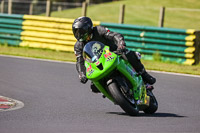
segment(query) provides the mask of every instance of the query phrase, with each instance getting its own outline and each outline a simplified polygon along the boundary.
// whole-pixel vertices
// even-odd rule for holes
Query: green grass
[[[70,52],[52,51],[54,50],[44,49],[39,49],[24,47],[13,47],[4,45],[0,45],[0,54],[5,55],[11,55],[18,56],[29,57],[45,59],[55,60],[64,61],[69,61],[73,62],[75,61],[75,57],[74,53]]]
[[[75,62],[75,57],[74,53],[70,53],[57,51],[54,51],[46,49],[37,49],[25,47],[12,47],[4,45],[0,45],[0,54],[3,55],[11,55],[27,57],[39,58],[46,59],[54,60],[65,61]],[[184,73],[187,74],[200,75],[200,64],[198,65],[193,66],[177,64],[175,63],[169,63],[157,61],[152,61],[142,60],[143,63],[147,70],[154,70],[170,72]]]
[[[151,70],[163,71],[168,72],[182,73],[187,74],[200,75],[200,64],[192,66],[179,64],[174,63],[170,63],[157,61],[150,61],[142,60],[143,63],[146,68],[146,69]]]
[[[200,1],[198,0],[123,0],[121,1],[104,3],[104,4],[93,5],[89,6],[87,12],[87,16],[91,17],[92,19],[93,20],[105,22],[109,22],[118,23],[119,9],[119,8],[121,4],[125,4],[126,5],[125,14],[125,24],[143,25],[148,26],[158,26],[159,13],[161,5],[166,7],[165,20],[164,27],[176,28],[189,29],[200,29],[199,24],[200,26],[200,16],[199,18],[200,11],[184,11],[176,9],[177,10],[173,10],[170,8],[181,8],[200,9]],[[55,17],[70,18],[74,18],[74,19],[81,16],[81,8],[76,8],[74,9],[70,9],[58,12],[52,12],[52,16]]]

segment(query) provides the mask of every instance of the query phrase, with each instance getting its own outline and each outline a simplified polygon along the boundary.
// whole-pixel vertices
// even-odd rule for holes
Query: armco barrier
[[[148,27],[142,26],[138,26],[122,24],[102,23],[100,24],[107,27],[111,30],[123,34],[126,41],[127,47],[132,50],[141,52],[143,55],[144,53],[143,58],[149,59],[153,59],[156,55],[155,53],[159,53],[161,60],[176,62],[184,64],[188,64],[191,65],[199,62],[199,50],[199,41],[196,40],[198,40],[199,32],[196,31],[192,29],[187,30],[170,28]]]
[[[4,43],[5,45],[5,43],[9,45],[19,45],[20,41],[21,42],[20,38],[22,30],[23,15],[22,17],[22,15],[14,15],[0,14],[0,43]]]
[[[44,48],[63,51],[74,51],[74,45],[76,41],[76,40],[73,35],[72,30],[72,24],[74,20],[75,19],[65,19],[61,18],[45,17],[41,16],[25,15],[16,15],[0,14],[0,43],[5,44],[18,46],[29,47],[40,48]],[[99,25],[100,23],[101,22],[95,21],[94,20],[94,25]]]
[[[120,24],[106,23],[101,23],[98,21],[93,21],[94,25],[102,25],[109,28],[110,30],[121,33],[124,35],[126,42],[128,48],[132,50],[141,52],[143,54],[143,58],[152,60],[155,56],[155,53],[159,53],[161,60],[165,60],[190,65],[199,63],[199,48],[200,36],[198,31],[192,30],[188,30],[168,28],[149,27]],[[19,46],[40,48],[44,48],[63,51],[73,51],[76,40],[72,33],[72,27],[73,19],[69,19],[48,17],[27,15],[16,15],[0,14],[0,43],[11,45]]]

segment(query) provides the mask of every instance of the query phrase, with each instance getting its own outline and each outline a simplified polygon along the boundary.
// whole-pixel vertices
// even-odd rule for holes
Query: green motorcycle
[[[152,114],[156,112],[158,108],[158,104],[156,99],[152,92],[152,86],[146,85],[143,81],[142,77],[135,71],[128,61],[124,60],[121,55],[116,52],[110,52],[109,47],[100,42],[96,41],[91,41],[85,45],[83,52],[84,60],[85,60],[86,74],[87,78],[93,82],[94,84],[103,95],[118,105],[128,114],[132,116],[138,115],[140,110],[147,114]]]

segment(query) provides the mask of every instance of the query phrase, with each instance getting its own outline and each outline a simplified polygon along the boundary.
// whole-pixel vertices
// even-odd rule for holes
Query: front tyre
[[[108,84],[108,89],[111,95],[116,103],[117,104],[128,114],[132,116],[134,116],[138,115],[139,111],[139,110],[136,105],[137,104],[132,104],[132,103],[128,101],[122,93],[120,89],[120,85],[119,85],[114,81],[112,81],[112,82]]]
[[[147,93],[148,96],[150,96],[150,102],[149,107],[142,111],[144,111],[144,113],[148,114],[152,114],[156,112],[158,108],[158,104],[156,98],[151,91],[148,90]]]

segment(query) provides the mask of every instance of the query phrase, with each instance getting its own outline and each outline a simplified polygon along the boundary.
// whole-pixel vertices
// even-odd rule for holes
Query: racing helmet
[[[78,41],[82,42],[86,41],[87,42],[91,37],[93,28],[93,24],[90,18],[88,17],[80,17],[76,19],[75,19],[72,25],[72,27],[73,33],[75,37]]]

